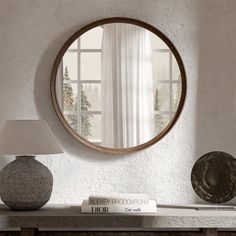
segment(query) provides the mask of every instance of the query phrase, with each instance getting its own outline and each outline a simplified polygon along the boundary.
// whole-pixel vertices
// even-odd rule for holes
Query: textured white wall
[[[191,167],[198,156],[214,149],[224,150],[236,156],[236,145],[234,145],[236,134],[235,116],[236,108],[235,76],[236,54],[235,38],[236,34],[236,0],[213,0],[98,0],[0,0],[0,124],[7,119],[24,119],[39,118],[46,119],[65,151],[64,155],[38,158],[50,168],[54,176],[54,189],[50,203],[78,203],[90,193],[131,192],[147,192],[160,203],[191,203],[199,200],[192,190],[190,182]],[[135,18],[150,23],[166,34],[177,48],[184,62],[187,74],[188,88],[186,103],[182,114],[176,125],[166,137],[155,145],[143,151],[130,155],[120,156],[98,153],[82,145],[72,138],[62,126],[56,116],[52,106],[49,87],[51,70],[55,58],[60,48],[69,36],[81,27],[95,20],[102,18],[120,16]],[[7,156],[0,159],[1,168],[10,160]]]

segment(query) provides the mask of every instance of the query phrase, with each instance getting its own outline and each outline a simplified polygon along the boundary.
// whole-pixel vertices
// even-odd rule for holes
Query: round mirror
[[[66,129],[76,138],[83,143],[97,150],[113,153],[125,153],[146,148],[161,139],[171,128],[180,114],[184,103],[186,91],[186,78],[183,63],[176,49],[167,37],[157,29],[146,23],[127,18],[110,18],[94,22],[84,27],[71,36],[61,49],[54,64],[51,80],[51,90],[54,107],[59,118]]]

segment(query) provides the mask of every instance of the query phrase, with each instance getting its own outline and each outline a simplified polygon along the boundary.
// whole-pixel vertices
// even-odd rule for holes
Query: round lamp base
[[[36,210],[40,208],[47,203],[50,198],[52,190],[53,182],[53,178],[52,174],[48,168],[44,165],[38,161],[32,156],[18,156],[15,160],[4,167],[0,173],[0,195],[1,199],[7,206],[13,210]]]
[[[37,210],[47,203],[47,201],[39,202],[33,201],[35,202],[17,202],[3,201],[5,204],[6,205],[11,209],[17,211],[26,211]]]

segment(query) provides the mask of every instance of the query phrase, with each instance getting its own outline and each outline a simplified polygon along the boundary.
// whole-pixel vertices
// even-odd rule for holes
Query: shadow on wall
[[[8,164],[16,158],[13,156],[0,155],[0,171]]]
[[[196,143],[196,159],[208,152],[213,151],[224,151],[236,157],[236,46],[235,42],[236,34],[236,17],[235,13],[236,9],[236,1],[202,1],[200,6],[199,49],[199,78],[197,92]],[[197,203],[201,202],[200,198],[195,198]],[[232,202],[236,202],[235,198]]]
[[[9,163],[15,159],[15,157],[13,156],[4,155],[0,155],[0,171]],[[4,122],[1,122],[0,126],[0,130],[4,124],[5,120]],[[3,108],[4,110],[4,107]]]
[[[64,151],[74,156],[85,159],[89,161],[114,161],[118,158],[126,158],[131,155],[115,155],[103,153],[94,150],[85,146],[78,141],[70,135],[68,131],[63,127],[58,118],[54,110],[50,93],[50,79],[52,67],[57,54],[64,43],[61,39],[67,39],[73,33],[69,32],[71,33],[66,33],[57,39],[56,39],[49,44],[47,49],[44,52],[38,65],[36,73],[34,89],[35,104],[38,114],[40,118],[46,120],[51,128],[56,137],[61,144],[65,144],[63,148],[67,150]],[[71,31],[74,33],[75,30]]]

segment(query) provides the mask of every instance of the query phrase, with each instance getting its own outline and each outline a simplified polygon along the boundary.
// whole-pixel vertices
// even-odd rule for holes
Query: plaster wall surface
[[[46,119],[65,152],[63,155],[38,157],[52,172],[54,176],[54,188],[50,203],[79,203],[91,193],[132,192],[146,192],[160,203],[191,203],[199,201],[192,189],[190,181],[190,175],[193,164],[200,155],[213,150],[224,150],[236,156],[236,147],[235,143],[236,131],[235,119],[236,105],[235,81],[236,49],[235,39],[236,35],[236,1],[228,0],[97,0],[0,0],[0,124],[9,119]],[[167,35],[176,47],[181,55],[186,69],[188,86],[186,102],[182,114],[173,129],[159,142],[146,150],[124,156],[99,153],[84,146],[70,136],[60,123],[53,109],[50,94],[50,75],[54,60],[61,46],[73,33],[86,24],[99,19],[117,16],[136,18],[151,24]],[[4,156],[0,159],[1,168],[9,162],[11,158]]]

